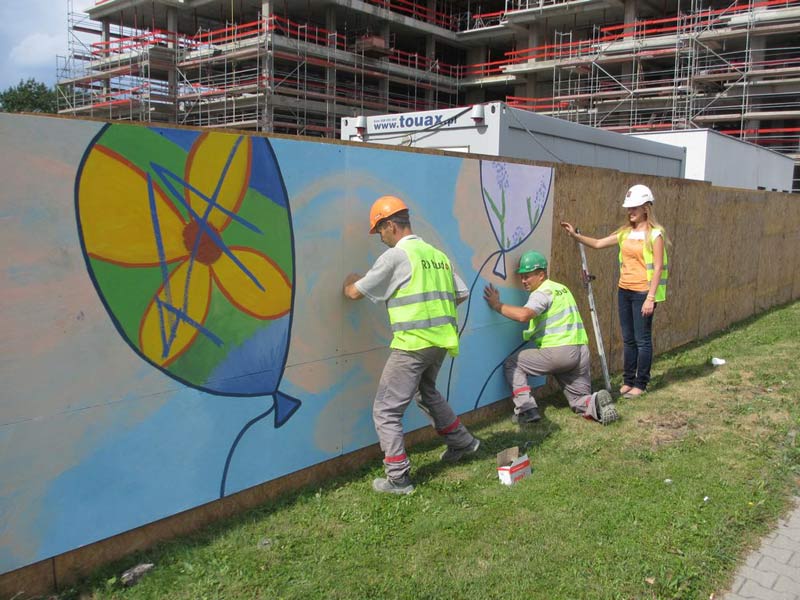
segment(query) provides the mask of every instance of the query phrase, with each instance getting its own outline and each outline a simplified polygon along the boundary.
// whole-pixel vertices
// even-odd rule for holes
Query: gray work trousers
[[[537,406],[528,382],[528,377],[552,375],[560,384],[572,410],[585,416],[598,420],[594,397],[591,391],[590,356],[587,345],[571,345],[538,349],[524,349],[510,356],[504,364],[506,378],[511,388],[515,415]]]
[[[474,439],[435,386],[437,375],[447,352],[444,348],[431,347],[420,350],[410,351],[393,349],[384,367],[373,407],[373,417],[381,448],[385,454],[384,462],[385,472],[389,478],[396,479],[409,473],[410,462],[405,451],[402,418],[413,397],[430,419],[438,434],[442,436],[448,447],[460,449],[470,445]]]

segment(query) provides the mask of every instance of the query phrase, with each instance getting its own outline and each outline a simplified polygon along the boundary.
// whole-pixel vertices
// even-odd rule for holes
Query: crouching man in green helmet
[[[561,385],[572,410],[588,419],[592,419],[605,425],[619,419],[609,391],[591,392],[590,361],[587,335],[573,295],[567,287],[547,278],[547,259],[537,251],[528,251],[522,255],[518,271],[523,288],[531,294],[524,306],[516,306],[502,303],[497,289],[491,283],[484,288],[484,297],[491,308],[507,318],[528,324],[528,329],[523,332],[523,339],[531,343],[533,348],[526,348],[510,356],[504,363],[505,374],[511,388],[515,407],[513,420],[517,423],[532,423],[540,420],[539,410],[528,382],[528,377],[552,375]]]

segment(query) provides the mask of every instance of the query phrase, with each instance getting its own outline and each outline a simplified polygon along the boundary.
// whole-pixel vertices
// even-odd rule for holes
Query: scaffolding
[[[494,61],[490,68],[494,73],[516,72],[552,73],[552,96],[535,97],[506,96],[511,105],[589,125],[624,133],[672,129],[713,128],[725,134],[770,147],[800,159],[797,131],[800,124],[800,49],[796,44],[764,46],[765,35],[796,31],[800,23],[800,3],[796,0],[751,0],[719,9],[705,9],[695,0],[687,13],[665,18],[647,19],[595,28],[589,39],[574,41],[572,31],[554,33],[554,43],[508,51],[504,61]]]
[[[341,117],[445,108],[462,105],[465,97],[504,98],[509,104],[579,123],[621,132],[707,127],[788,153],[800,162],[797,129],[800,125],[800,50],[795,38],[800,22],[800,0],[741,0],[720,8],[707,8],[707,0],[690,0],[690,6],[678,3],[675,14],[616,22],[621,9],[609,10],[603,0],[591,3],[600,18],[573,22],[573,29],[545,31],[549,43],[518,49],[519,33],[552,17],[569,15],[587,0],[365,0],[372,10],[341,28],[321,26],[310,11],[302,15],[245,13],[225,22],[205,17],[195,31],[166,32],[153,26],[141,28],[142,17],[117,22],[95,22],[73,10],[73,0],[68,0],[69,55],[59,61],[59,109],[69,114],[336,137]],[[441,53],[439,38],[456,40],[459,35],[481,50],[484,61],[468,61],[456,44]],[[405,26],[419,29],[391,32],[399,14]],[[419,41],[425,35],[437,40],[420,52]],[[522,96],[520,84],[538,94]]]
[[[75,11],[72,0],[68,0],[67,22],[68,26],[68,56],[58,57],[57,87],[59,113],[133,121],[159,121],[174,122],[176,114],[175,105],[176,90],[175,73],[176,58],[184,42],[177,34],[155,29],[145,30],[135,29],[119,24],[93,22],[85,14]]]
[[[170,121],[187,125],[234,128],[335,137],[340,117],[360,113],[400,112],[457,106],[460,67],[395,47],[392,36],[377,36],[368,31],[332,31],[311,22],[299,22],[274,14],[246,22],[227,22],[216,28],[200,28],[190,35],[164,32],[157,29],[135,30],[108,23],[97,23],[74,11],[69,1],[70,54],[59,68],[60,113],[146,121]],[[386,10],[412,11],[412,3],[402,1],[382,4]],[[451,16],[425,8],[425,14],[440,20]],[[87,34],[96,40],[85,41]],[[80,42],[74,34],[81,31]]]

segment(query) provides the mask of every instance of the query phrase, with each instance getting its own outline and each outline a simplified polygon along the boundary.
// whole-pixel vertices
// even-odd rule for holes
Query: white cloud
[[[68,52],[68,37],[67,0],[0,0],[0,91],[17,84],[21,80],[32,77],[49,85],[56,83],[56,56],[65,56]],[[96,0],[73,0],[72,9],[77,12],[85,11],[95,5]],[[99,40],[86,38],[90,42]]]
[[[12,65],[18,67],[40,67],[50,65],[55,65],[56,55],[64,55],[66,50],[65,34],[36,32],[28,34],[11,49],[9,56]]]
[[[0,0],[0,91],[11,85],[16,85],[20,80],[32,77],[51,85],[56,81],[56,56],[67,54],[67,0]],[[95,0],[73,0],[73,10],[82,11],[94,5]]]

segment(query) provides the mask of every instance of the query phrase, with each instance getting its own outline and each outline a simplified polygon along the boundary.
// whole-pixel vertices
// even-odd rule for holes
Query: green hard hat
[[[547,269],[548,264],[546,258],[540,253],[536,251],[527,251],[521,256],[518,270],[517,272],[521,274],[525,273],[529,273],[539,269]]]

